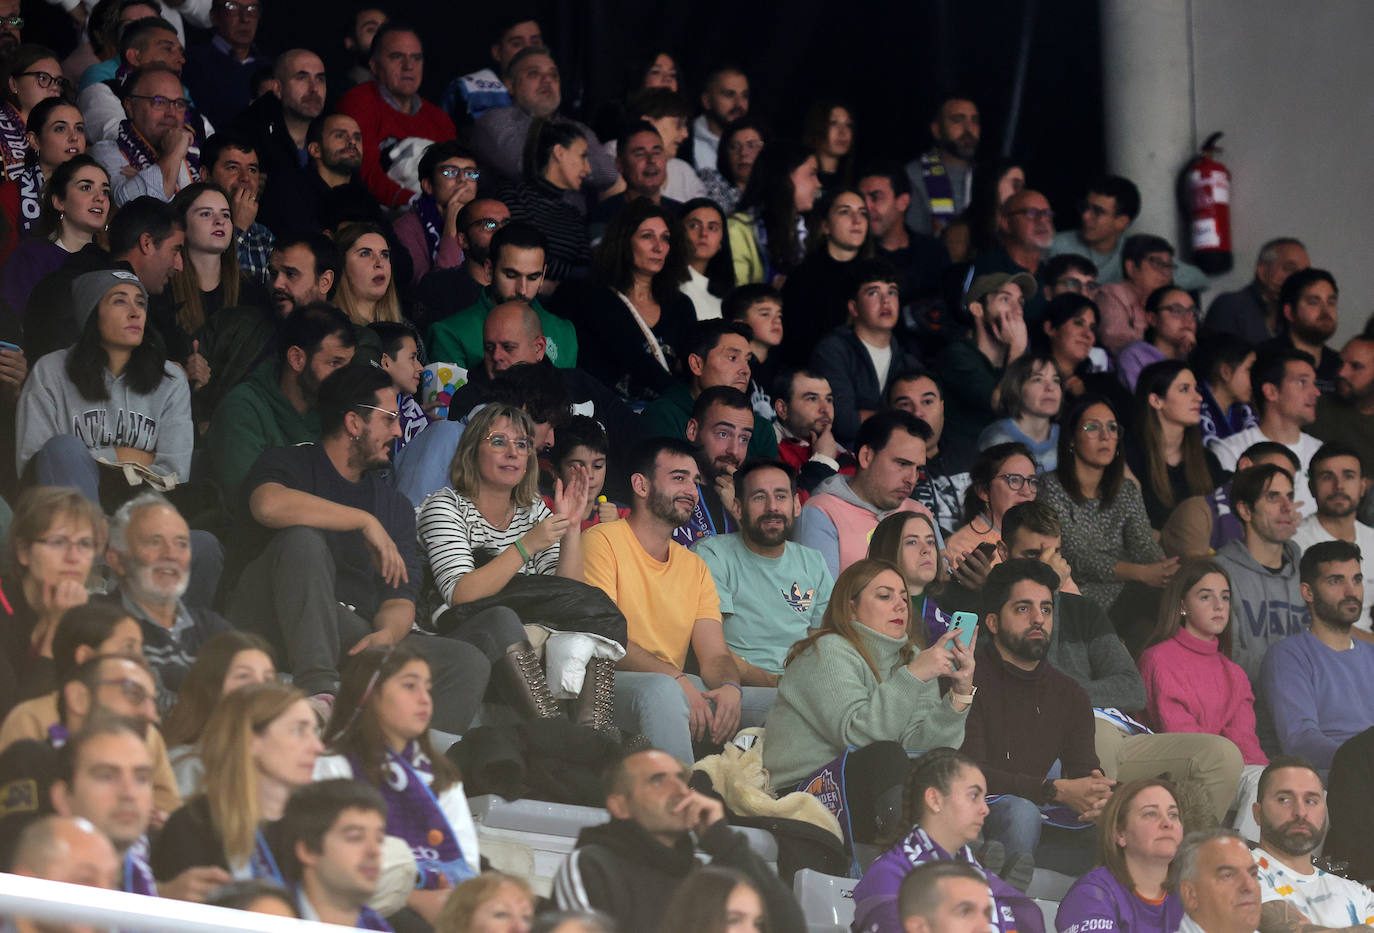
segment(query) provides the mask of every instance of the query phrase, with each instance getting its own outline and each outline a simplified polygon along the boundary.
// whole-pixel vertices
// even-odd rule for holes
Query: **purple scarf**
[[[388,806],[386,833],[404,840],[411,848],[421,873],[421,880],[417,887],[424,889],[439,888],[441,876],[454,886],[476,875],[464,857],[455,833],[430,787],[433,776],[430,761],[412,740],[399,755],[388,749],[383,771],[384,780],[378,788]],[[355,755],[349,758],[355,776],[364,773]]]
[[[897,900],[901,882],[915,867],[929,862],[947,860],[968,864],[984,875],[990,889],[994,929],[999,933],[1044,933],[1045,926],[1039,909],[1030,898],[981,866],[966,845],[952,854],[946,852],[918,826],[903,839],[873,862],[853,892],[855,907],[854,930],[864,933],[900,933]]]
[[[120,123],[116,141],[119,149],[134,169],[141,171],[157,164],[159,156],[154,148],[132,124],[130,120],[126,119]],[[200,141],[198,137],[188,150],[185,160],[192,181],[198,181],[200,177]]]
[[[956,215],[953,186],[937,149],[933,149],[920,156],[921,169],[932,218],[933,231],[937,236],[942,230]]]
[[[37,164],[24,168],[13,177],[19,188],[19,220],[21,233],[28,233],[35,227],[41,213],[41,196],[45,182],[41,169]]]
[[[1253,409],[1250,405],[1238,402],[1232,405],[1229,411],[1223,412],[1219,404],[1205,382],[1198,386],[1204,402],[1200,415],[1199,427],[1205,444],[1215,439],[1227,438],[1234,434],[1258,425],[1258,420]]]
[[[153,874],[147,862],[148,849],[146,836],[139,839],[127,852],[124,861],[124,879],[122,888],[123,892],[152,896],[158,896]]]
[[[436,201],[432,195],[423,194],[416,200],[415,207],[416,215],[421,224],[424,233],[426,244],[431,262],[436,261],[441,237],[442,217]]]
[[[25,161],[29,148],[27,139],[25,122],[19,112],[11,104],[3,103],[0,107],[0,157],[3,161],[5,175],[11,179],[17,178],[25,166]]]
[[[698,501],[688,522],[673,531],[673,540],[689,548],[697,541],[705,537],[734,533],[738,528],[732,516],[722,507],[724,518],[724,524],[718,528],[710,513],[700,486],[698,486]]]

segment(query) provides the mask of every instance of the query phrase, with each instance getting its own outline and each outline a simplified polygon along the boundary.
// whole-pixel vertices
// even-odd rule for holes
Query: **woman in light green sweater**
[[[953,628],[928,648],[924,648],[923,626],[913,624],[906,582],[896,565],[884,560],[863,559],[848,567],[837,579],[821,626],[791,648],[766,727],[764,758],[774,792],[787,793],[825,767],[844,768],[838,761],[850,747],[862,750],[877,743],[896,743],[903,750],[962,745],[966,713],[973,699],[974,646],[962,646]],[[948,679],[951,689],[942,697],[940,678]],[[848,796],[852,803],[860,796],[851,786]],[[855,826],[856,839],[864,837]]]

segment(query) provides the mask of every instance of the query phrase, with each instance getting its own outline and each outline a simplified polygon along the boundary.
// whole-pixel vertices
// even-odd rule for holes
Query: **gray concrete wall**
[[[1374,262],[1371,257],[1374,199],[1374,2],[1355,0],[1102,0],[1109,167],[1136,180],[1148,207],[1134,229],[1178,238],[1172,186],[1176,173],[1198,142],[1215,130],[1225,131],[1222,160],[1232,172],[1232,230],[1236,267],[1204,297],[1204,307],[1217,292],[1242,286],[1251,277],[1257,248],[1270,237],[1294,234],[1306,243],[1314,264],[1331,270],[1341,287],[1341,323],[1336,342],[1361,329],[1374,308]]]

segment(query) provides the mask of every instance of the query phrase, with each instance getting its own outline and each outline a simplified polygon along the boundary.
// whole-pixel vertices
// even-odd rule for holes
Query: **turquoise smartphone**
[[[970,645],[978,623],[978,617],[975,613],[963,611],[953,612],[951,628],[958,631],[958,635],[947,644],[947,650],[953,651],[953,641],[958,640],[966,648]]]

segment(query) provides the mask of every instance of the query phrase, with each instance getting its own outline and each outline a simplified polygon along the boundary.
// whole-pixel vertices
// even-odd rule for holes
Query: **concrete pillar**
[[[1158,234],[1179,247],[1180,227],[1175,195],[1176,175],[1194,152],[1193,99],[1193,72],[1190,51],[1190,0],[1100,0],[1107,166],[1109,172],[1129,178],[1140,188],[1142,211],[1130,232]]]

